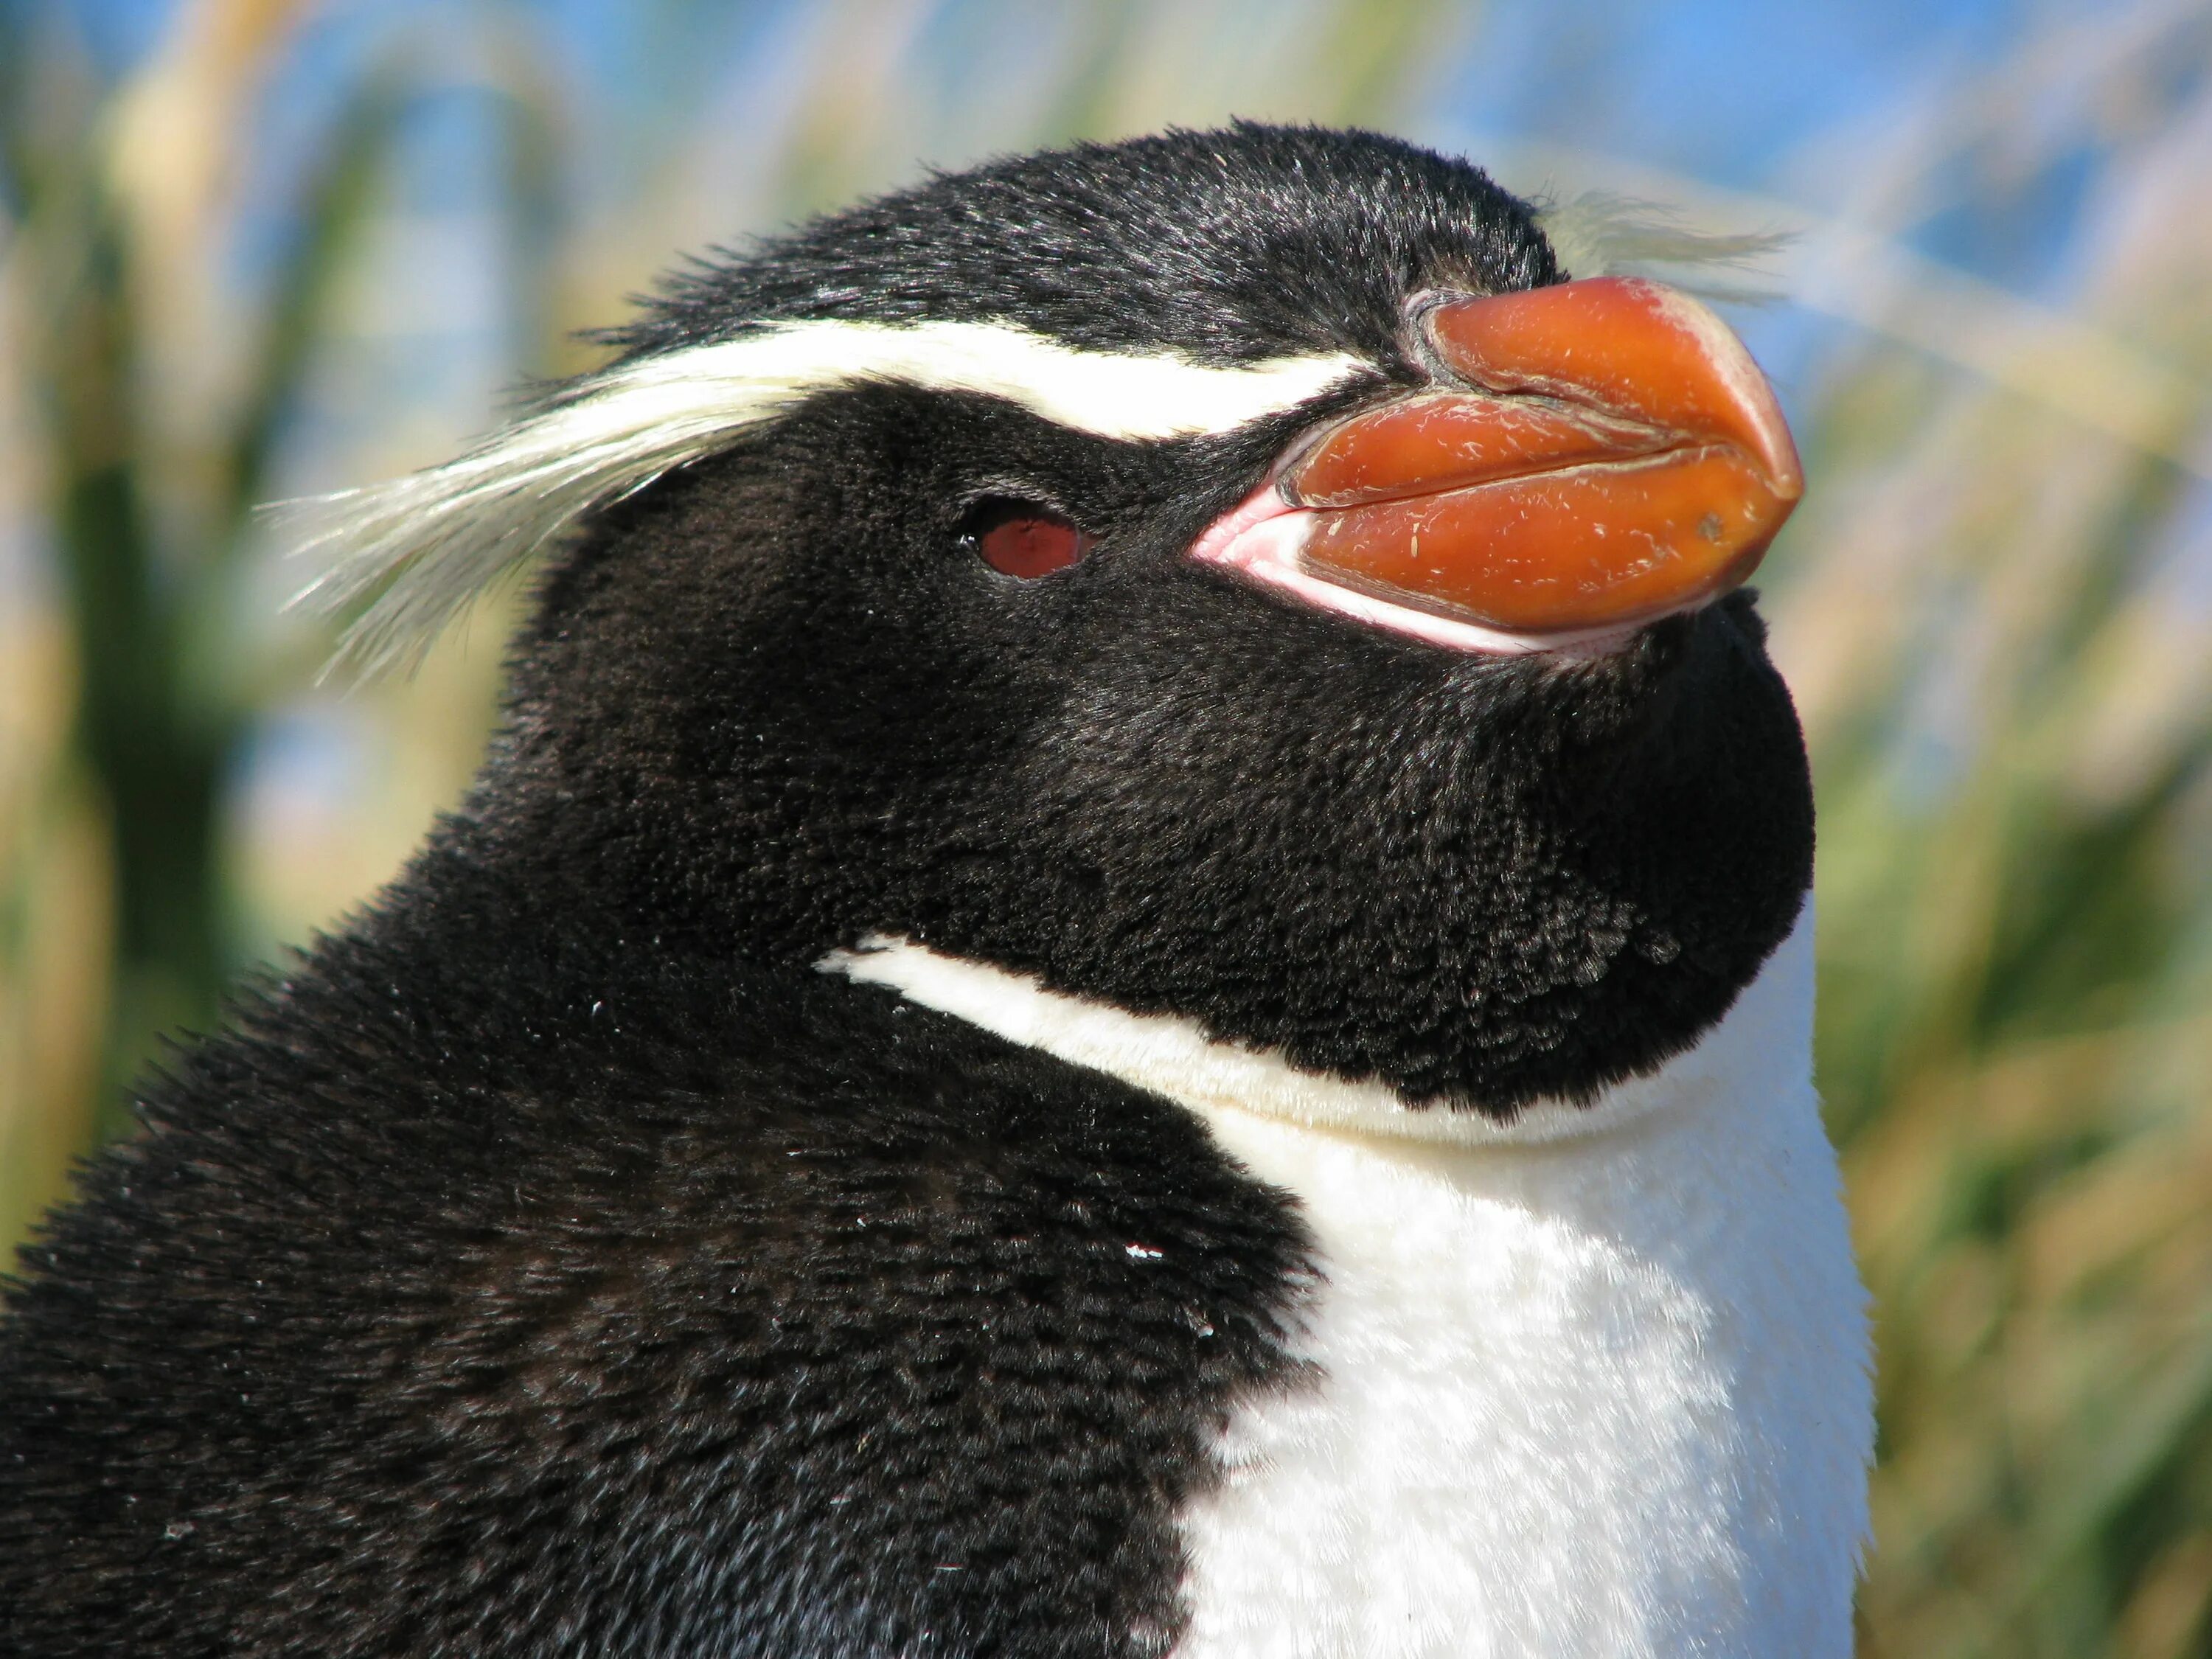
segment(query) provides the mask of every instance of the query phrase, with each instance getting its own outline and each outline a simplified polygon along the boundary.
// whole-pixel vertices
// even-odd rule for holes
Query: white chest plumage
[[[896,943],[824,964],[1182,1102],[1252,1173],[1297,1194],[1316,1238],[1324,1276],[1301,1335],[1311,1382],[1239,1406],[1219,1449],[1228,1476],[1183,1515],[1192,1622],[1178,1659],[1448,1656],[1847,1656],[1872,1433],[1867,1327],[1832,1153],[1811,1088],[1812,928],[1808,914],[1725,1018],[1693,1049],[1585,1109],[1538,1106],[1511,1124],[1405,1109],[1386,1090],[1297,1073],[1274,1058],[1206,1041],[1194,1025],[1058,996],[1007,973]]]

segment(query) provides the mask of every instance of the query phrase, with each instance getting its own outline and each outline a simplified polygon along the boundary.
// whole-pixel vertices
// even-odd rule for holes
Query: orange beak
[[[1352,417],[1324,433],[1280,479],[1281,498],[1312,520],[1296,556],[1304,577],[1398,606],[1520,637],[1589,634],[1708,604],[1747,580],[1802,491],[1799,458],[1771,387],[1740,340],[1703,304],[1644,279],[1598,277],[1510,295],[1446,301],[1421,319],[1434,357],[1470,390],[1421,393]]]

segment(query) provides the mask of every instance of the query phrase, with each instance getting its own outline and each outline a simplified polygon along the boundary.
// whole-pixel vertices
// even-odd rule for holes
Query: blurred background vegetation
[[[1766,567],[1778,648],[1808,722],[1822,793],[1820,1070],[1878,1310],[1881,1449],[1862,1650],[1882,1656],[2212,1655],[2212,10],[2198,3],[1837,0],[1799,6],[1389,0],[1109,0],[1048,9],[997,0],[0,1],[0,1249],[65,1188],[69,1161],[124,1125],[126,1087],[165,1032],[207,1024],[226,982],[372,891],[467,779],[490,715],[505,616],[494,605],[445,641],[416,677],[346,694],[315,685],[329,635],[281,605],[305,580],[250,507],[434,461],[495,420],[507,387],[592,361],[572,331],[606,321],[671,258],[996,149],[1246,114],[1375,124],[1474,155],[1524,191],[1602,189],[1671,204],[1709,228],[1798,233],[1766,276],[1781,298],[1735,317],[1778,381],[1806,448],[1814,493]]]

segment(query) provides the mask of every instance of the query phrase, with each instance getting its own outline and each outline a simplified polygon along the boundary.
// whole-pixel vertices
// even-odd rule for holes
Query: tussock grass
[[[1767,204],[1733,203],[1618,158],[1578,157],[1587,185],[1734,211],[1732,229],[1803,228],[1777,275],[1803,305],[1839,319],[1795,386],[1814,494],[1768,566],[1777,647],[1805,710],[1821,792],[1820,1066],[1878,1314],[1881,1444],[1862,1646],[1869,1656],[2174,1658],[2212,1651],[2212,35],[2197,6],[2151,4],[2058,17],[1987,72],[1928,87],[1919,105],[1806,149]],[[128,87],[102,86],[57,13],[0,7],[0,518],[46,540],[54,577],[0,604],[0,1239],[18,1237],[102,1128],[159,1029],[205,1022],[225,977],[368,891],[465,779],[489,714],[499,617],[440,650],[418,676],[335,704],[307,688],[328,638],[270,616],[289,586],[245,514],[257,496],[361,481],[445,454],[493,409],[403,406],[373,367],[426,337],[395,173],[438,88],[477,99],[500,157],[474,244],[494,261],[506,371],[576,367],[567,330],[607,319],[662,257],[906,175],[914,160],[1246,112],[1449,128],[1443,67],[1482,44],[1478,15],[1452,5],[1302,3],[1255,33],[1252,9],[1111,0],[1020,31],[1009,5],[809,8],[773,25],[744,10],[707,55],[705,10],[656,10],[668,73],[610,138],[527,23],[483,21],[465,42],[374,37],[330,96],[309,164],[248,195],[257,98],[300,50],[286,5],[205,0]],[[340,804],[240,797],[238,757],[299,726],[353,756]],[[1961,219],[2051,239],[2029,297],[1931,252]],[[621,153],[619,190],[578,186],[593,148]],[[241,225],[280,248],[239,289]]]

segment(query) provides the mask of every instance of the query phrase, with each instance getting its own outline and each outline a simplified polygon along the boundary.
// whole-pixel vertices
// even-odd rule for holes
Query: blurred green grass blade
[[[234,556],[246,515],[266,495],[270,459],[326,326],[334,284],[350,263],[369,217],[404,105],[401,72],[388,66],[373,73],[347,96],[297,208],[290,249],[266,301],[264,323],[253,351],[250,388],[228,446],[228,461],[216,546],[224,556]]]

